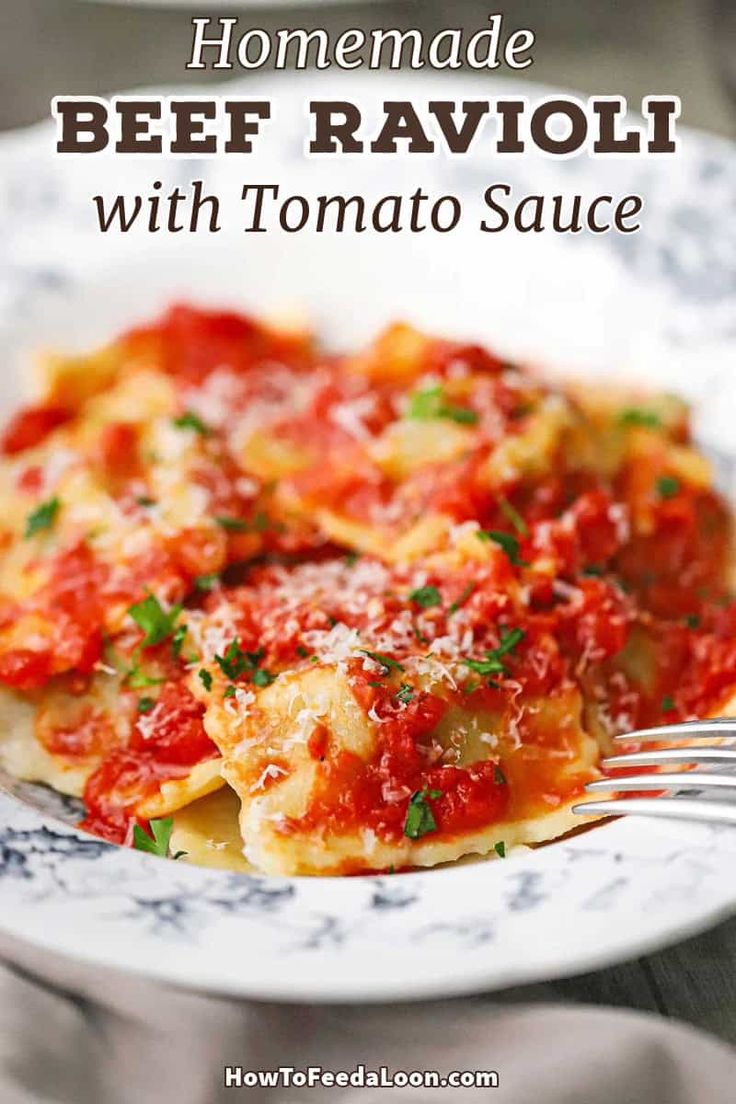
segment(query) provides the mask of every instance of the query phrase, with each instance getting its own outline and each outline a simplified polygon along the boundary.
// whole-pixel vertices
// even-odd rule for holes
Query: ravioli
[[[586,782],[598,776],[599,742],[587,729],[584,718],[595,691],[636,623],[633,609],[615,585],[594,579],[533,609],[521,578],[534,564],[511,565],[506,553],[475,529],[458,534],[456,549],[401,570],[367,559],[253,569],[244,586],[213,597],[192,632],[200,642],[207,673],[191,687],[206,707],[205,728],[223,756],[222,774],[241,799],[240,820],[247,860],[270,873],[351,873],[360,870],[429,865],[561,834],[576,825],[570,809]],[[412,801],[419,821],[432,829],[411,835]],[[476,543],[474,559],[463,550],[469,538]]]
[[[582,822],[570,812],[618,732],[730,709],[736,689],[736,608],[731,598],[732,518],[689,434],[686,407],[673,397],[553,381],[472,344],[436,339],[403,324],[390,326],[366,348],[345,356],[322,352],[310,333],[226,312],[180,306],[91,354],[42,360],[39,402],[13,418],[0,441],[0,763],[7,772],[83,798],[88,831],[131,845],[134,826],[174,815],[172,850],[204,865],[287,874],[343,874],[434,865],[554,840]]]

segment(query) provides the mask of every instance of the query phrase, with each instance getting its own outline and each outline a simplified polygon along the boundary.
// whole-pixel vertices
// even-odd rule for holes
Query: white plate
[[[302,157],[305,97],[345,95],[373,104],[392,91],[420,102],[438,95],[488,95],[508,90],[503,83],[369,77],[354,81],[308,77],[249,80],[247,96],[272,95],[279,118],[258,157],[157,164],[101,158],[62,162],[51,156],[52,132],[43,126],[0,141],[0,336],[10,370],[1,378],[5,405],[18,398],[19,364],[34,346],[81,347],[154,312],[174,295],[259,309],[305,308],[335,342],[355,345],[389,317],[404,316],[429,327],[487,340],[509,355],[530,356],[556,369],[631,376],[693,396],[704,412],[703,424],[729,450],[733,407],[722,389],[714,404],[712,381],[733,365],[736,240],[732,203],[736,155],[728,143],[687,132],[677,162],[500,161],[482,153],[469,159],[400,158],[321,163]],[[281,1000],[381,1000],[470,992],[588,970],[659,947],[718,920],[736,907],[736,832],[631,819],[608,824],[570,840],[500,861],[405,875],[321,880],[228,876],[109,847],[63,823],[64,802],[35,787],[15,787],[16,796],[0,796],[0,925],[10,934],[52,951],[200,989]],[[289,192],[411,192],[420,184],[433,195],[453,191],[475,214],[487,183],[508,180],[517,192],[643,192],[646,202],[643,230],[636,236],[481,235],[473,230],[446,235],[241,234],[232,218],[242,183],[277,181]],[[198,177],[232,199],[225,230],[213,236],[101,235],[96,231],[89,195],[162,179],[168,185]],[[544,90],[514,86],[534,97]]]

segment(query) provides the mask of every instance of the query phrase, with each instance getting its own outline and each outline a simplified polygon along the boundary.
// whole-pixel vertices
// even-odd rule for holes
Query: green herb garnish
[[[140,646],[146,648],[160,644],[174,633],[175,623],[183,609],[179,603],[171,607],[168,611],[164,609],[155,594],[149,594],[146,598],[130,607],[128,613],[144,632],[144,636]]]
[[[661,706],[662,712],[668,712],[673,711],[676,707],[674,700],[671,696],[667,695],[662,698]]]
[[[367,656],[383,668],[383,673],[388,674],[392,668],[402,672],[404,668],[400,663],[393,659],[382,654],[370,651],[366,649],[358,649],[361,653]]]
[[[465,603],[473,592],[475,588],[475,583],[468,583],[456,600],[450,605],[448,612],[450,614],[457,612]]]
[[[248,662],[245,654],[242,650],[236,638],[228,646],[223,656],[215,655],[215,660],[227,678],[234,680],[248,669]]]
[[[188,629],[187,624],[180,624],[175,630],[172,636],[171,645],[171,649],[174,656],[178,658],[180,654]]]
[[[196,589],[207,592],[215,588],[220,583],[220,577],[218,573],[211,573],[198,576],[195,577],[193,581]]]
[[[186,429],[190,429],[203,436],[209,436],[211,432],[210,428],[202,421],[197,414],[191,411],[188,411],[173,419],[173,423],[177,428]]]
[[[460,424],[476,424],[478,420],[478,414],[469,408],[457,406],[446,402],[443,389],[439,386],[434,386],[414,393],[410,399],[407,415],[411,419],[426,420],[440,418],[452,420]]]
[[[519,549],[519,539],[512,534],[494,530],[478,530],[477,533],[478,538],[483,541],[492,541],[500,546],[513,566],[528,566],[528,562],[521,559]]]
[[[684,622],[687,627],[691,629],[696,629],[700,627],[701,621],[700,616],[693,614],[689,614],[684,617]]]
[[[440,593],[437,587],[432,585],[427,585],[415,589],[409,593],[408,599],[423,608],[430,608],[441,604],[441,598]]]
[[[442,796],[442,790],[425,789],[412,793],[407,810],[404,827],[404,835],[409,838],[415,840],[437,830],[437,825],[431,808],[428,803],[428,799],[436,800]]]
[[[463,664],[483,677],[491,675],[507,673],[506,665],[502,661],[502,657],[511,653],[525,636],[525,632],[518,627],[508,631],[501,629],[501,640],[497,648],[486,651],[486,660],[463,659]]]
[[[206,691],[210,691],[213,684],[213,678],[211,673],[205,669],[200,669],[198,673],[199,678]]]
[[[671,476],[664,476],[659,478],[656,485],[659,496],[663,499],[667,500],[677,495],[680,490],[680,484],[679,480]]]
[[[216,516],[214,520],[220,527],[229,532],[243,533],[251,530],[251,523],[247,521],[227,516]]]
[[[406,683],[402,683],[399,690],[396,695],[396,699],[403,704],[408,704],[414,699],[414,691],[411,685]]]
[[[214,520],[220,527],[229,532],[238,533],[253,532],[264,533],[271,525],[271,521],[267,514],[262,511],[258,511],[251,520],[247,520],[228,516],[216,516]]]
[[[506,849],[504,841],[499,841],[494,844],[494,850],[499,858],[506,858]]]
[[[661,426],[661,419],[656,413],[640,408],[628,408],[620,412],[619,419],[619,423],[623,426],[632,427],[657,428]]]
[[[500,498],[498,505],[504,515],[520,535],[524,537],[528,536],[528,528],[523,518],[511,503],[505,498]]]
[[[223,656],[215,655],[215,660],[228,679],[235,680],[241,675],[247,672],[251,674],[253,683],[260,688],[270,685],[275,680],[277,676],[259,666],[264,654],[264,650],[260,649],[255,652],[247,652],[242,649],[237,639],[230,643]]]
[[[173,829],[173,816],[149,821],[152,837],[147,834],[138,824],[133,826],[133,843],[134,849],[152,854],[161,857],[168,857],[170,840]],[[187,854],[185,851],[179,851],[171,857],[175,860]]]
[[[156,704],[155,699],[147,696],[143,696],[138,700],[137,707],[139,713],[147,713],[153,710]]]
[[[151,676],[146,673],[144,669],[136,665],[129,670],[126,677],[128,685],[131,689],[141,689],[152,686],[162,684],[165,680],[164,678]]]
[[[32,512],[27,516],[25,531],[25,538],[29,538],[39,532],[51,528],[55,522],[60,506],[60,501],[58,497],[54,496],[41,504]]]

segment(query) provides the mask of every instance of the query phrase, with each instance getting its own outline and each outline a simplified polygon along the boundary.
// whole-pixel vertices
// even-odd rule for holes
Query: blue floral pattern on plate
[[[683,391],[702,403],[707,439],[714,379],[721,382],[715,407],[734,396],[731,377],[736,336],[736,152],[727,142],[686,132],[678,159],[600,162],[591,159],[502,161],[481,150],[469,158],[323,163],[303,157],[304,99],[336,87],[312,75],[248,81],[248,96],[272,95],[278,106],[279,125],[271,127],[256,159],[157,162],[152,169],[144,159],[63,160],[54,158],[51,128],[43,126],[0,140],[0,334],[11,366],[36,345],[89,344],[180,294],[266,305],[298,297],[345,336],[398,310],[440,329],[450,324],[495,342],[503,351],[609,376],[617,370]],[[540,849],[515,851],[506,859],[411,874],[343,879],[286,879],[218,873],[115,848],[74,829],[79,805],[45,788],[0,778],[0,924],[6,932],[51,951],[209,991],[284,1000],[381,1000],[477,991],[594,968],[680,938],[733,910],[736,833],[715,827],[649,824],[631,817]],[[397,192],[416,188],[460,195],[470,219],[469,231],[451,242],[404,236],[398,241],[292,235],[236,236],[239,191],[244,179],[288,181],[288,191]],[[640,193],[646,198],[644,223],[638,235],[536,240],[484,238],[473,226],[480,194],[495,179],[509,182],[516,192]],[[145,234],[101,235],[94,225],[90,196],[148,187],[154,178],[169,186],[196,178],[221,195],[230,230],[206,240],[154,242]],[[339,83],[340,93],[369,104],[393,90],[420,102],[437,91],[430,80],[380,77]],[[722,429],[706,442],[719,453],[721,475],[732,479],[735,453]],[[485,80],[481,94],[520,91],[533,97],[545,89]],[[1,381],[6,406],[20,393],[17,371]],[[458,80],[452,94],[478,95],[479,83]]]

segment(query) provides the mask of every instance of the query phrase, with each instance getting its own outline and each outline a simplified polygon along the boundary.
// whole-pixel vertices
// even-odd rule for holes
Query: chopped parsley
[[[138,700],[137,707],[139,713],[147,713],[152,711],[156,704],[155,699],[147,696],[143,696]]]
[[[600,566],[593,564],[583,567],[582,574],[587,577],[601,577],[604,573],[604,569]]]
[[[427,799],[436,800],[442,796],[442,790],[424,789],[411,795],[408,806],[404,826],[404,835],[409,838],[415,840],[437,830],[437,825],[431,808]]]
[[[164,609],[156,596],[149,593],[146,598],[130,607],[128,613],[145,634],[140,646],[146,648],[160,644],[173,634],[175,630],[175,624],[182,610],[182,606],[178,604],[171,607],[168,611]]]
[[[134,849],[153,854],[160,857],[168,857],[170,840],[173,829],[173,817],[154,819],[149,822],[152,835],[147,834],[138,824],[133,826],[133,843]],[[187,854],[187,852],[179,851],[171,857],[175,860]]]
[[[135,665],[127,672],[127,680],[128,686],[132,689],[141,689],[152,686],[162,684],[166,679],[149,675],[139,666]]]
[[[494,850],[500,859],[506,857],[506,847],[504,841],[499,841],[494,844]]]
[[[265,512],[259,511],[249,520],[223,515],[216,516],[214,520],[220,527],[229,532],[238,533],[252,532],[263,533],[273,526],[271,520]],[[279,531],[283,531],[284,526],[274,525],[273,527]]]
[[[366,649],[359,649],[359,651],[380,665],[383,669],[384,674],[389,674],[391,669],[395,669],[401,672],[405,670],[400,663],[393,659],[380,653],[370,651]]]
[[[448,613],[451,614],[455,613],[464,605],[475,589],[475,584],[471,582],[466,586],[458,597],[449,607]]]
[[[265,512],[259,511],[254,516],[252,523],[252,528],[257,532],[264,532],[269,529],[272,525],[272,521]],[[280,532],[285,531],[285,526],[279,523],[272,526]]]
[[[253,652],[244,651],[240,646],[238,639],[234,639],[227,648],[223,656],[215,655],[215,660],[227,678],[233,681],[246,672],[251,674],[254,685],[262,688],[271,684],[277,676],[259,666],[264,655],[263,649]]]
[[[218,573],[210,573],[194,577],[193,581],[196,589],[207,592],[215,588],[220,583],[220,577]]]
[[[468,408],[451,404],[446,401],[443,389],[439,386],[433,386],[414,393],[410,399],[407,416],[413,419],[424,420],[440,418],[452,420],[460,424],[472,425],[478,423],[478,413]]]
[[[519,540],[515,535],[501,531],[495,530],[478,530],[477,533],[478,538],[483,541],[491,541],[499,545],[513,566],[528,566],[528,562],[520,558],[519,548]]]
[[[528,536],[528,528],[523,518],[513,505],[507,499],[503,497],[499,499],[499,507],[501,511],[520,536],[524,537]]]
[[[236,696],[236,689],[234,685],[230,684],[225,689],[223,697],[226,699],[232,698]]]
[[[25,538],[29,538],[39,532],[51,528],[55,522],[60,506],[60,502],[59,497],[55,496],[42,503],[33,511],[27,516],[25,531]]]
[[[359,554],[356,552],[350,552],[345,555],[344,560],[345,564],[349,567],[353,567],[359,558]]]
[[[497,648],[486,651],[486,660],[463,659],[463,664],[483,677],[491,675],[507,673],[507,669],[502,657],[511,653],[526,635],[520,627],[509,630],[501,629],[501,639]]]
[[[661,707],[663,712],[668,712],[673,711],[676,707],[674,700],[671,696],[667,695],[662,698]]]
[[[249,665],[245,654],[242,650],[236,638],[228,646],[223,656],[215,655],[215,660],[227,678],[233,680],[246,671]],[[252,667],[257,664],[251,664]]]
[[[137,496],[135,500],[138,505],[142,507],[151,507],[156,504],[156,500],[150,496],[144,495],[140,495],[142,496]]]
[[[213,678],[211,673],[205,669],[200,669],[198,673],[199,678],[206,691],[210,692],[213,682]]]
[[[684,622],[687,627],[691,629],[696,629],[700,627],[701,621],[700,616],[693,614],[689,614],[684,617]]]
[[[212,433],[210,429],[195,412],[188,410],[181,415],[173,419],[174,426],[181,429],[190,429],[203,436],[208,436]]]
[[[619,419],[619,423],[623,426],[630,427],[657,428],[661,426],[661,419],[655,412],[640,408],[628,408],[620,412]]]
[[[235,518],[228,516],[216,516],[214,520],[220,527],[229,532],[241,533],[250,531],[252,527],[251,523],[242,519]]]
[[[402,682],[400,688],[396,695],[396,699],[403,704],[408,704],[414,699],[414,691],[411,685]]]
[[[410,592],[408,596],[409,600],[415,603],[424,609],[441,605],[441,598],[440,593],[437,587],[432,585],[427,585],[415,589]]]
[[[678,494],[681,486],[679,480],[671,476],[663,476],[658,479],[656,486],[658,494],[661,498],[666,500],[672,498]]]
[[[171,645],[171,649],[174,656],[177,657],[180,655],[181,651],[188,629],[187,624],[180,624],[175,630],[172,636]]]
[[[298,656],[305,659],[309,657],[309,651],[303,645],[298,645],[296,648],[296,652]]]

